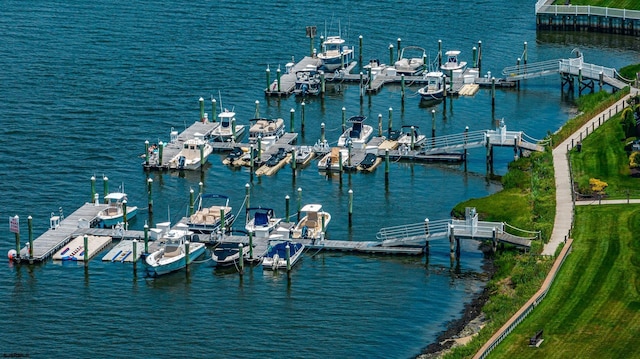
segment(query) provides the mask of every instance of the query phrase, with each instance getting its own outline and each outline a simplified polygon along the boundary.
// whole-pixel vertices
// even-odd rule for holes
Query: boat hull
[[[171,260],[163,261],[155,261],[153,260],[157,254],[155,252],[149,255],[146,260],[147,268],[147,274],[150,276],[155,277],[163,275],[186,268],[185,267],[203,254],[205,250],[205,245],[202,243],[190,243],[189,248],[189,259],[188,263],[184,254],[175,257]]]
[[[290,248],[289,266],[292,268],[300,259],[305,247],[302,243],[289,242],[281,242],[271,248],[262,261],[263,270],[270,270],[287,269],[286,250],[285,246],[288,243]]]
[[[119,224],[123,222],[123,215],[121,211],[119,214],[109,216],[103,215],[98,214],[98,219],[99,221],[97,225],[98,228],[112,228]],[[134,218],[137,214],[137,209],[136,205],[131,207],[127,207],[127,222]]]

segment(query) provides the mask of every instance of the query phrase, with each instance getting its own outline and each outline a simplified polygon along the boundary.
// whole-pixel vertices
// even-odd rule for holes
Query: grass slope
[[[640,3],[636,0],[570,0],[571,5],[587,5],[603,7],[615,8],[635,10],[640,10]],[[553,4],[560,5],[564,5],[566,0],[556,0]]]
[[[498,348],[491,353],[490,357],[544,358],[588,357],[625,358],[638,357],[636,342],[640,331],[640,245],[633,235],[640,232],[640,205],[622,206],[607,206],[577,207],[574,235],[574,248],[562,268],[546,299],[505,340]],[[540,348],[528,348],[528,338],[539,329],[544,329],[544,341]]]

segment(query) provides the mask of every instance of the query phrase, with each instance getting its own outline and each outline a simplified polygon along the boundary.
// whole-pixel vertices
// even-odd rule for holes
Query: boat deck
[[[84,247],[84,235],[77,236],[67,244],[63,245],[53,256],[53,260],[70,261],[84,261],[85,250],[87,253],[87,260],[89,260],[95,256],[99,252],[112,242],[112,238],[107,236],[91,236],[87,235],[87,248]]]
[[[149,161],[147,164],[146,157],[142,164],[143,168],[146,170],[165,170],[169,169],[169,163],[182,149],[185,141],[195,138],[195,133],[203,134],[205,139],[210,138],[213,130],[219,126],[220,124],[216,122],[207,122],[205,123],[198,121],[188,127],[169,142],[165,143],[162,152],[162,159],[160,159],[159,153],[155,153],[149,156]]]

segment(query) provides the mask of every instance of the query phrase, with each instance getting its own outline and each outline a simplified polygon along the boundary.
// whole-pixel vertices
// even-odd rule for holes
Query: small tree
[[[595,178],[590,178],[589,183],[591,187],[592,192],[595,194],[602,195],[605,193],[605,188],[609,185],[605,182]]]

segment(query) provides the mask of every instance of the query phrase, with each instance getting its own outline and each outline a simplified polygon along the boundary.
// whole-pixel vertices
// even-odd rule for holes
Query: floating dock
[[[159,149],[151,154],[147,153],[142,156],[146,159],[142,163],[143,168],[146,170],[168,170],[170,161],[183,149],[184,143],[188,140],[196,138],[198,134],[203,135],[205,139],[210,139],[212,136],[212,131],[220,125],[219,123],[206,121],[206,122],[199,121],[194,123],[180,133],[172,128],[170,134],[170,140],[167,144],[162,142],[158,143]]]
[[[107,254],[103,256],[102,261],[119,262],[137,262],[141,255],[144,251],[144,241],[135,240],[136,242],[135,256],[133,246],[134,240],[121,240],[118,244],[111,249]]]
[[[65,245],[53,255],[53,260],[70,261],[84,261],[86,255],[86,259],[89,260],[95,256],[99,252],[112,242],[112,237],[86,235],[87,241],[87,248],[85,248],[84,241],[85,235],[79,235]]]

